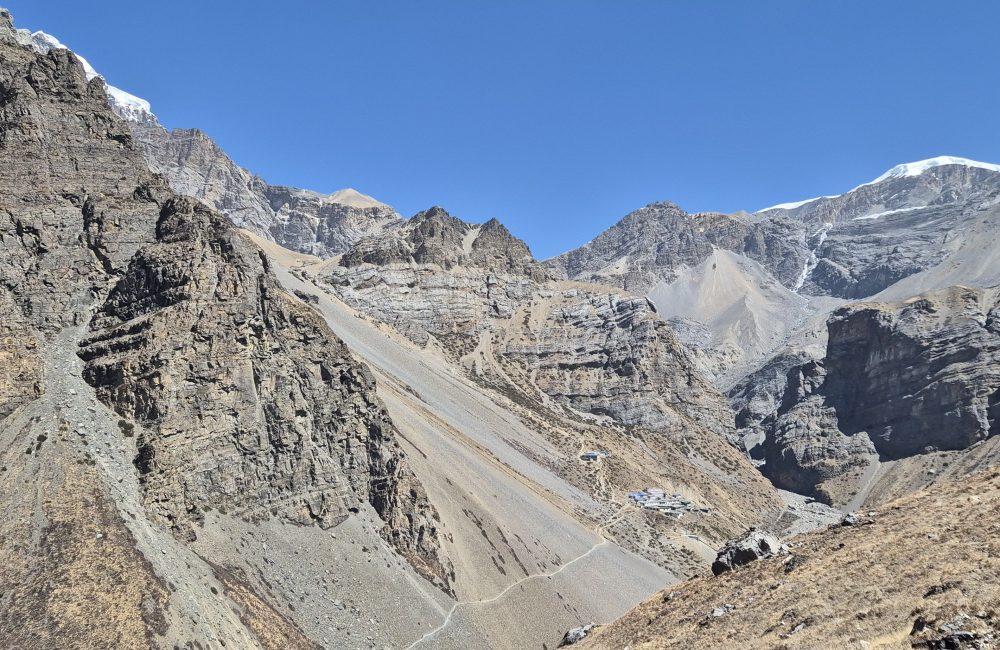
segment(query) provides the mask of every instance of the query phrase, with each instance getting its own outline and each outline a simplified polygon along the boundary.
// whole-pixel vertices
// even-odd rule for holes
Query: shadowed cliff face
[[[0,505],[4,521],[0,534],[18,556],[44,552],[56,534],[88,548],[113,535],[123,567],[139,567],[129,589],[157,583],[159,573],[188,570],[201,559],[182,543],[200,535],[206,510],[225,511],[253,522],[276,519],[328,528],[352,517],[373,518],[385,539],[427,579],[449,591],[450,565],[441,548],[436,513],[398,447],[395,430],[375,392],[374,380],[314,312],[282,293],[260,251],[214,211],[178,196],[148,170],[126,125],[110,111],[101,80],[86,81],[81,64],[65,49],[41,54],[18,43],[8,13],[1,12],[0,27],[0,310],[0,438],[3,442]],[[40,647],[114,645],[102,631],[70,619],[109,616],[116,607],[142,639],[142,600],[94,601],[70,579],[57,598],[62,623]],[[220,598],[200,601],[196,588],[183,596],[222,618],[196,624],[154,593],[167,619],[152,622],[147,634],[181,640],[188,633],[172,626],[219,625],[212,631],[248,647],[267,644],[232,616],[232,607]],[[33,530],[63,512],[67,521],[93,511],[109,522],[86,541],[54,529]],[[0,590],[6,598],[21,569],[6,556]],[[241,586],[243,602],[265,609],[250,586]],[[46,582],[57,577],[34,571],[30,580]],[[63,498],[58,513],[48,499],[29,493]],[[119,514],[133,534],[118,534]],[[307,641],[291,626],[286,637]],[[66,489],[69,479],[87,489]]]
[[[1000,425],[1000,307],[998,290],[957,287],[895,304],[864,303],[837,311],[829,322],[829,342],[825,358],[791,368],[780,409],[765,422],[764,472],[781,486],[842,502],[861,487],[856,471],[874,460],[897,461],[932,452],[965,450],[996,434]]]

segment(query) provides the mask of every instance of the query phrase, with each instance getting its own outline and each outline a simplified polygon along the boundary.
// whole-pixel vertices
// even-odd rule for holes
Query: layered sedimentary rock
[[[827,295],[851,299],[865,298],[876,294],[905,278],[941,264],[948,257],[949,245],[964,237],[963,224],[975,218],[976,209],[969,205],[943,205],[903,210],[898,213],[869,220],[865,219],[832,226],[824,231],[825,237],[815,248],[816,262],[803,281],[802,292],[814,295]]]
[[[481,225],[468,224],[434,207],[380,237],[363,240],[341,257],[338,265],[321,265],[321,279],[351,306],[391,324],[421,344],[430,335],[447,338],[466,352],[476,348],[484,363],[473,362],[479,372],[497,362],[520,364],[530,375],[528,381],[549,396],[577,411],[610,418],[617,423],[653,429],[677,429],[682,413],[719,432],[729,431],[727,408],[719,393],[695,370],[691,358],[647,299],[594,284],[550,281],[525,244],[513,237],[496,219]]]
[[[87,362],[83,377],[96,388],[99,398],[125,417],[144,425],[136,460],[150,510],[182,534],[194,536],[193,522],[199,521],[205,508],[220,508],[251,519],[278,515],[300,524],[336,525],[363,503],[370,503],[388,524],[385,532],[431,576],[447,582],[447,572],[439,563],[437,533],[433,511],[394,444],[392,426],[375,393],[372,377],[352,360],[346,347],[329,333],[319,316],[279,290],[260,252],[219,217],[185,199],[170,199],[163,205],[156,230],[157,243],[139,251],[90,324],[90,334],[82,343],[81,355]]]
[[[829,321],[829,341],[825,357],[789,369],[788,382],[778,412],[763,422],[765,473],[780,486],[843,504],[863,486],[863,470],[877,460],[899,460],[930,452],[965,450],[1000,432],[1000,307],[997,289],[954,288],[894,304],[862,303],[838,310]]]
[[[450,215],[441,208],[431,208],[377,236],[361,240],[341,257],[338,264],[325,267],[322,280],[336,288],[338,294],[351,305],[397,327],[415,341],[425,342],[429,333],[473,334],[489,326],[490,320],[509,318],[518,304],[528,299],[547,274],[533,259],[526,245],[514,237],[495,219],[481,225],[468,224]]]
[[[555,283],[545,287],[501,328],[495,348],[497,353],[525,367],[532,383],[545,393],[578,411],[608,417],[619,423],[654,430],[676,430],[687,417],[697,421],[699,426],[723,433],[728,431],[729,410],[720,394],[697,371],[688,353],[679,342],[668,324],[659,317],[647,299],[580,283]]]

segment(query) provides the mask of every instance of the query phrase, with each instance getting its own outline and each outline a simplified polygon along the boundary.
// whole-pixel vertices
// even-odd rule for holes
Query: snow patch
[[[969,167],[986,169],[991,171],[1000,173],[1000,165],[981,162],[954,156],[939,156],[933,158],[897,165],[872,181],[862,184],[858,188],[875,184],[893,178],[898,178],[918,176],[936,167],[951,165],[959,165]]]
[[[832,223],[826,222],[814,233],[811,238],[819,237],[816,246],[810,248],[809,255],[803,268],[792,290],[795,294],[802,288],[805,282],[818,263],[818,258],[816,253],[822,246],[825,241],[828,232],[833,225]]]
[[[86,79],[89,81],[96,77],[104,81],[110,106],[114,112],[124,119],[135,122],[156,121],[149,102],[107,83],[106,79],[94,69],[92,65],[82,56],[68,48],[55,37],[42,31],[31,32],[25,29],[18,29],[16,37],[19,43],[31,47],[41,54],[46,54],[52,50],[65,49],[71,52],[83,66]]]
[[[810,203],[824,199],[838,198],[841,195],[832,195],[830,196],[822,196],[795,202],[784,203],[765,208],[757,211],[758,214],[764,212],[774,210],[789,210],[797,208]]]
[[[107,93],[112,107],[118,115],[127,120],[138,122],[143,122],[152,117],[151,107],[149,102],[145,100],[113,86],[107,85]]]
[[[852,221],[874,220],[884,216],[899,213],[923,209],[924,209],[930,206],[918,206],[912,207],[895,209],[872,214],[870,215],[860,216],[852,218]]]

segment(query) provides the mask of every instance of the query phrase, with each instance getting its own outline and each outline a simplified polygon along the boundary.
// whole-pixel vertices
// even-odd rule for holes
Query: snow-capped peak
[[[97,77],[101,78],[105,83],[110,106],[114,112],[124,119],[136,122],[143,122],[156,121],[149,102],[107,83],[106,79],[94,69],[86,59],[77,53],[70,50],[84,68],[87,81]],[[69,49],[55,37],[42,31],[31,32],[25,29],[17,29],[17,40],[43,54],[56,49]]]
[[[897,165],[892,168],[874,180],[859,186],[873,185],[888,179],[918,176],[933,168],[948,165],[958,165],[985,169],[996,172],[1000,172],[1000,165],[981,162],[954,156],[940,156],[914,162]]]
[[[951,165],[958,165],[975,168],[980,168],[1000,173],[1000,165],[981,162],[954,156],[939,156],[923,160],[896,165],[874,180],[862,184],[852,189],[851,192],[863,187],[876,184],[890,179],[919,176],[936,167]],[[759,210],[757,214],[773,210],[791,210],[822,199],[833,199],[844,195],[831,195],[794,202],[784,203]]]
[[[25,29],[18,29],[18,41],[33,48],[40,53],[45,54],[52,50],[65,49],[70,50],[55,37],[45,32],[41,31],[31,32]],[[73,51],[74,56],[78,59],[85,69],[85,74],[88,81],[96,77],[100,77],[99,73],[93,68],[85,58]]]

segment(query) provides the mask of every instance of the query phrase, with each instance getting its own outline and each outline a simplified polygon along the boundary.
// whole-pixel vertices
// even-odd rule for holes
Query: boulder
[[[712,565],[713,574],[718,575],[733,570],[738,567],[760,559],[768,557],[785,550],[779,538],[772,533],[754,528],[740,537],[730,541],[719,551],[715,560]]]
[[[570,629],[564,636],[558,647],[563,647],[576,644],[583,640],[595,626],[594,622],[586,625]]]

